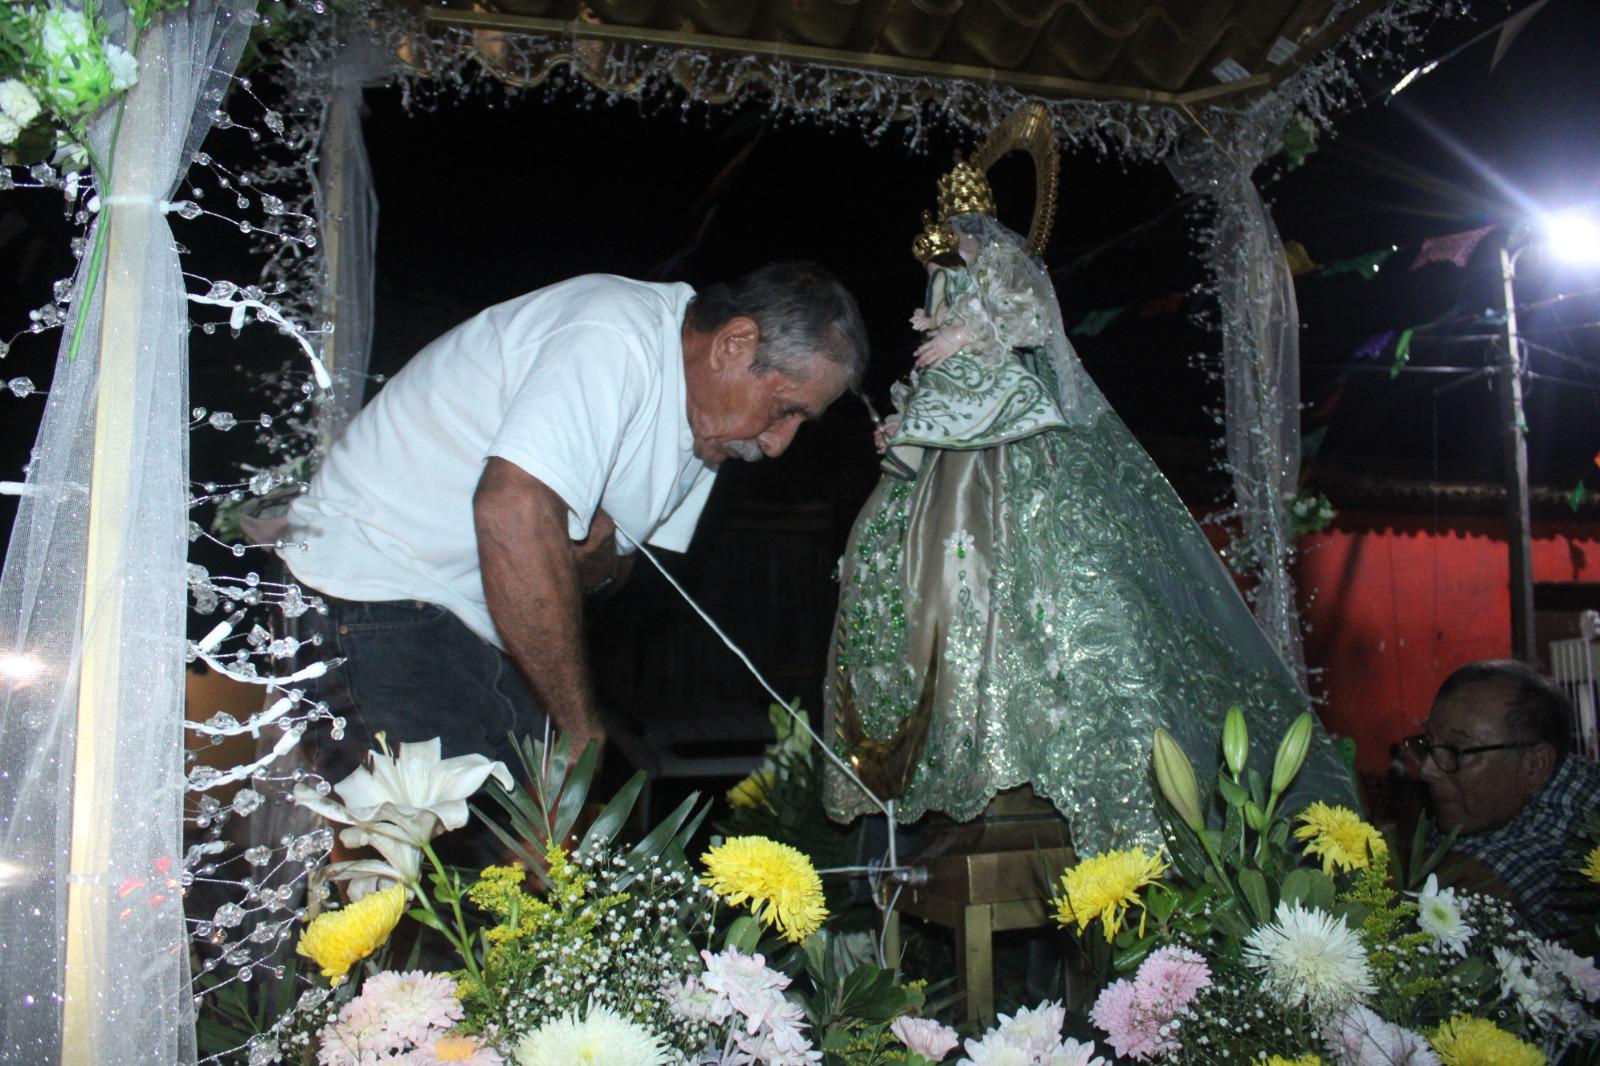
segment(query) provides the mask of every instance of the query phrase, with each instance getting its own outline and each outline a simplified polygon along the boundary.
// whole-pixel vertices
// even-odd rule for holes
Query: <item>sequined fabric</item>
[[[938,630],[941,647],[933,711],[920,767],[898,804],[903,822],[939,810],[960,821],[976,817],[998,791],[1028,783],[1066,816],[1079,852],[1160,842],[1149,775],[1152,730],[1164,725],[1188,751],[1202,783],[1216,770],[1222,716],[1231,704],[1245,708],[1254,738],[1252,764],[1269,776],[1275,741],[1307,702],[1267,642],[1202,532],[1152,461],[1117,417],[1107,410],[1087,425],[1051,425],[1018,440],[927,448],[911,478],[885,476],[856,520],[841,570],[841,594],[824,708],[836,750],[851,755],[840,736],[840,714],[853,713],[866,737],[892,737],[917,704]],[[1321,729],[1295,789],[1299,797],[1351,802],[1348,779]],[[825,798],[834,818],[849,819],[872,808],[851,783],[831,772]],[[1006,379],[1050,383],[1047,363],[1005,353],[1020,372]],[[942,389],[946,376],[924,373],[917,391]]]

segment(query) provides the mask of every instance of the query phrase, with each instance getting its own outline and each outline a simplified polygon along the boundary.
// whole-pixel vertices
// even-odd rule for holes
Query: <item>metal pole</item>
[[[1531,554],[1532,545],[1526,432],[1521,381],[1522,361],[1517,326],[1514,286],[1515,253],[1510,250],[1509,241],[1499,249],[1505,312],[1505,344],[1499,355],[1499,403],[1502,426],[1508,526],[1511,651],[1516,658],[1536,667],[1538,660],[1534,628],[1534,596]]]

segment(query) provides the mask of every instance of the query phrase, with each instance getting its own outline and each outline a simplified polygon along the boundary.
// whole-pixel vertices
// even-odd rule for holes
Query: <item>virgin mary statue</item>
[[[998,792],[1026,785],[1061,811],[1079,854],[1160,841],[1150,774],[1153,730],[1163,726],[1184,746],[1202,783],[1216,772],[1222,719],[1230,705],[1244,708],[1264,774],[1278,737],[1308,706],[1295,678],[1263,634],[1197,523],[1087,375],[1068,342],[1054,290],[1037,252],[1047,234],[1054,201],[1056,156],[1046,117],[1024,111],[940,182],[939,212],[913,246],[930,277],[925,301],[912,323],[926,334],[909,384],[895,387],[896,414],[879,429],[885,472],[854,525],[845,554],[825,705],[832,742],[907,823],[935,810],[962,822],[979,815]],[[1030,241],[998,223],[983,168],[1012,146],[1032,149],[1041,176]],[[1296,786],[1299,797],[1350,801],[1350,781],[1320,726]],[[874,808],[856,785],[833,771],[825,789],[830,814],[843,821]]]

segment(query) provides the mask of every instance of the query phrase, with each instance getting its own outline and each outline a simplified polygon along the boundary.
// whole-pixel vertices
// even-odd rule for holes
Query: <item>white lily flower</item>
[[[350,847],[371,846],[378,850],[392,868],[401,872],[418,867],[417,853],[433,836],[464,826],[470,817],[467,801],[492,776],[508,789],[515,783],[504,763],[475,754],[442,759],[439,738],[400,745],[398,756],[384,750],[367,754],[369,766],[360,768],[333,786],[338,802],[303,784],[295,787],[293,800],[332,821],[350,826],[339,834],[342,842]]]
[[[420,850],[414,847],[393,849],[384,859],[365,859],[345,861],[331,864],[324,869],[323,876],[330,881],[347,881],[348,900],[353,903],[371,893],[396,885],[406,887],[408,891],[420,881]]]

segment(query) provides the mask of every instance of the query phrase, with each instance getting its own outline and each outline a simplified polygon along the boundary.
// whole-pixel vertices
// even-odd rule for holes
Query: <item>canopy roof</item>
[[[1243,104],[1288,77],[1380,7],[1384,0],[733,0],[486,0],[463,2],[427,8],[429,22],[465,28],[774,57],[807,64],[904,76],[986,83],[1045,99],[1188,105]]]

